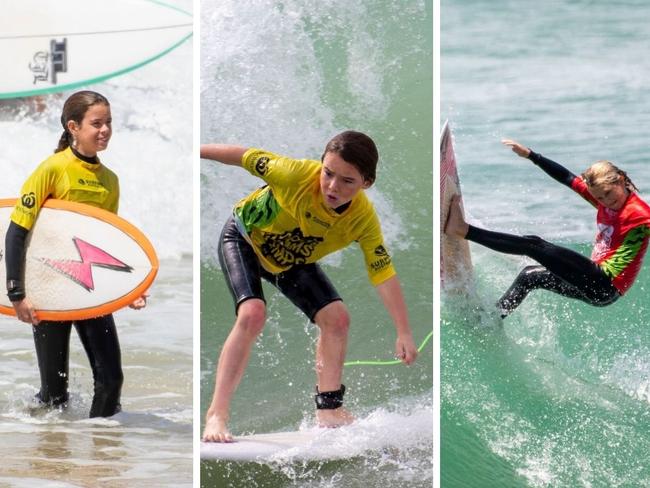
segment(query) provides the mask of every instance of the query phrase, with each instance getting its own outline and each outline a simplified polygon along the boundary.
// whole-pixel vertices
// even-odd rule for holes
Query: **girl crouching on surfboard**
[[[54,154],[40,164],[23,185],[20,198],[15,206],[6,238],[6,271],[8,296],[19,320],[32,324],[41,382],[41,386],[37,398],[41,403],[52,406],[65,405],[68,400],[69,341],[72,322],[40,321],[25,290],[24,279],[26,238],[36,219],[42,205],[48,197],[88,204],[117,214],[119,197],[118,177],[100,162],[96,154],[106,148],[112,134],[112,122],[110,104],[106,98],[96,92],[82,91],[71,95],[64,104],[61,121],[64,130]],[[120,411],[120,396],[123,379],[119,342],[113,316],[109,315],[73,322],[91,365],[94,382],[94,395],[89,417],[108,417]],[[146,305],[146,295],[130,305],[138,310]]]
[[[322,257],[357,241],[363,252],[368,273],[393,321],[397,332],[396,355],[406,364],[411,364],[418,356],[411,332],[405,303],[396,273],[384,244],[378,217],[363,190],[374,183],[378,154],[374,142],[363,133],[348,131],[335,136],[327,145],[320,161],[293,159],[262,150],[219,144],[202,145],[200,157],[242,167],[267,183],[239,202],[223,228],[219,245],[219,261],[235,304],[236,320],[219,356],[213,398],[206,415],[203,441],[230,442],[232,438],[227,426],[231,399],[244,373],[253,343],[265,324],[266,306],[261,284],[262,278],[270,282],[302,311],[320,330],[316,353],[317,386],[315,399],[318,423],[323,426],[335,426],[349,423],[354,419],[342,405],[345,388],[341,383],[350,320],[348,311],[334,287],[317,263]]]
[[[643,258],[647,249],[650,232],[650,206],[639,197],[636,188],[626,173],[607,161],[598,161],[580,176],[575,175],[559,164],[514,141],[506,139],[501,141],[519,156],[529,159],[555,180],[567,186],[580,195],[597,209],[597,223],[598,231],[590,260],[576,252],[550,243],[536,236],[517,236],[489,231],[469,225],[464,221],[457,197],[452,202],[449,218],[445,230],[447,234],[472,241],[502,253],[528,256],[541,264],[525,267],[514,282],[496,304],[504,318],[519,306],[530,291],[541,288],[597,306],[605,306],[613,303],[631,287],[640,269]]]

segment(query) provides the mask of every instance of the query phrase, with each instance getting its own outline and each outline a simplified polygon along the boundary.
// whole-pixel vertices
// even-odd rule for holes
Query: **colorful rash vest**
[[[580,177],[575,177],[570,187],[597,208],[597,222],[598,230],[591,258],[612,280],[613,285],[623,294],[631,287],[640,269],[648,244],[648,236],[650,236],[650,206],[643,201],[635,192],[631,192],[623,207],[616,211],[601,205],[589,192],[586,184]]]
[[[258,149],[249,149],[242,158],[242,166],[252,174],[263,179],[268,185],[258,189],[236,204],[234,212],[240,231],[245,232],[264,268],[273,273],[280,273],[297,264],[314,263],[326,255],[346,247],[354,241],[358,242],[363,252],[370,281],[376,286],[396,274],[391,259],[384,245],[379,220],[371,203],[363,191],[359,191],[348,207],[340,214],[326,205],[321,195],[319,179],[322,163],[312,160],[295,160]]]
[[[86,204],[117,213],[119,197],[119,184],[117,176],[110,170],[100,163],[91,163],[81,160],[74,155],[70,147],[66,150],[56,153],[41,163],[25,182],[21,190],[21,196],[15,206],[10,219],[18,225],[28,230],[32,228],[39,210],[46,198],[53,198]]]

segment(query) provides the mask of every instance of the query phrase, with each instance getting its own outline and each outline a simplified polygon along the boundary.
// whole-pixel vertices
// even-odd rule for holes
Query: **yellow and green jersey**
[[[321,162],[313,160],[295,160],[258,149],[249,149],[242,158],[242,166],[252,174],[263,179],[268,184],[239,201],[235,208],[234,213],[241,231],[245,232],[264,268],[273,273],[279,273],[299,264],[314,263],[329,254],[346,247],[354,241],[358,242],[363,252],[370,281],[376,286],[396,274],[384,243],[380,223],[372,204],[361,189],[348,206],[340,213],[326,205],[320,190],[319,182]]]
[[[43,202],[48,198],[53,198],[91,205],[114,213],[118,212],[119,192],[119,184],[117,175],[100,163],[89,163],[78,158],[69,147],[66,150],[56,153],[41,163],[25,182],[21,190],[21,196],[12,213],[11,220],[18,225],[28,230],[32,228]]]

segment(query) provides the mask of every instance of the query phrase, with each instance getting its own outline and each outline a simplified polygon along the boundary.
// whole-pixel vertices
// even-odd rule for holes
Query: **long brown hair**
[[[92,106],[98,104],[102,104],[110,107],[110,104],[104,96],[96,92],[87,90],[77,92],[72,95],[65,101],[60,119],[64,130],[59,140],[57,148],[53,151],[56,153],[65,150],[71,145],[72,137],[67,127],[68,121],[72,120],[80,126],[88,109]]]
[[[599,160],[591,166],[581,175],[583,179],[588,187],[598,187],[604,185],[611,185],[621,183],[630,191],[634,191],[638,192],[638,190],[625,171],[621,170],[611,162],[606,160]]]

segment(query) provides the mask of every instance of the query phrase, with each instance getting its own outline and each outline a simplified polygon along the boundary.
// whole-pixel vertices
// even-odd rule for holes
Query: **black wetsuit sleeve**
[[[6,274],[8,293],[7,295],[12,302],[22,300],[25,296],[24,282],[25,250],[26,239],[28,234],[28,230],[12,221],[9,226],[5,239],[5,250]]]
[[[546,173],[558,182],[571,188],[571,187],[576,175],[561,165],[545,157],[540,154],[530,150],[530,154],[528,157],[533,163],[539,167]]]

